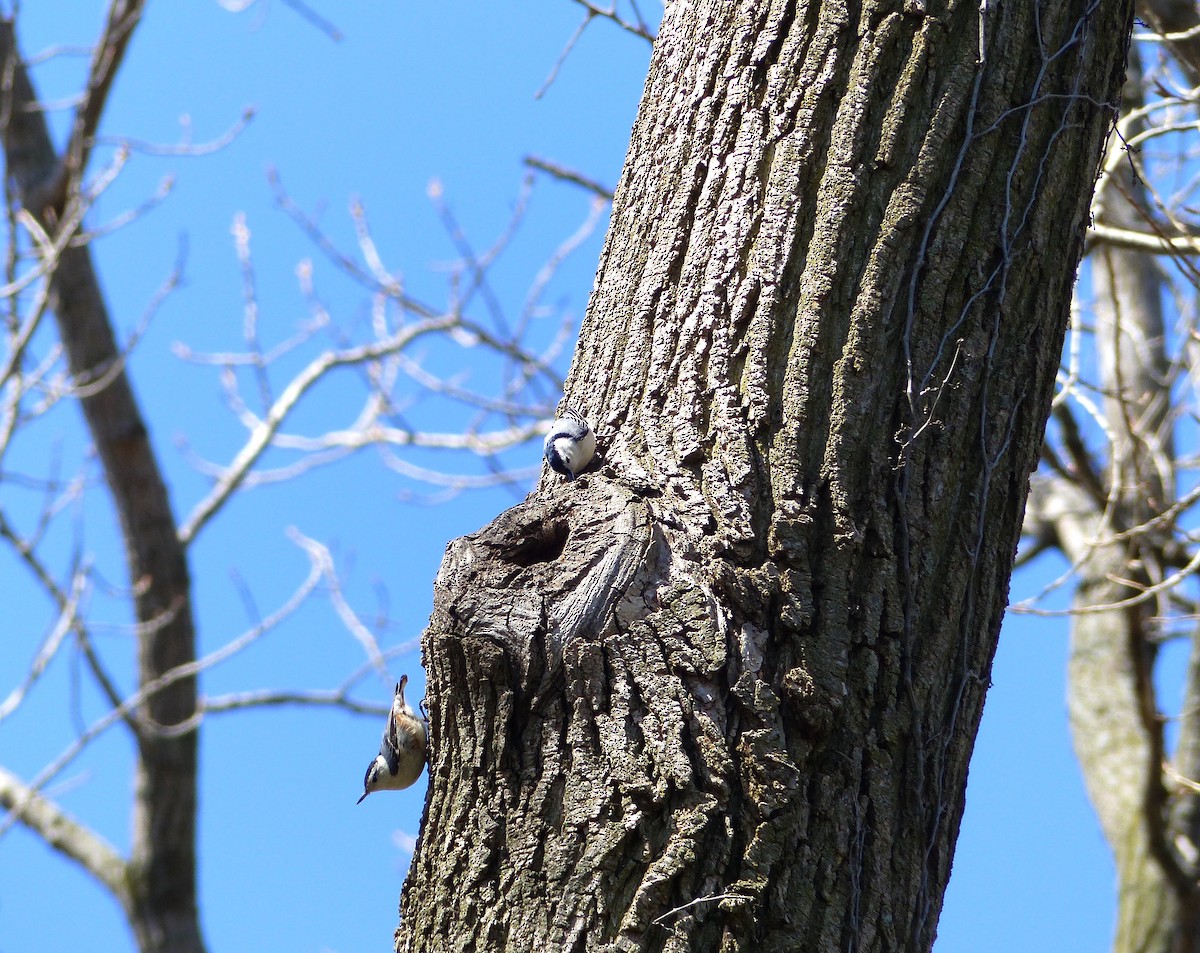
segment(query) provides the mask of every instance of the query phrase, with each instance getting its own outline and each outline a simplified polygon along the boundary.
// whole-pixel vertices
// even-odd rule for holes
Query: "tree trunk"
[[[966,772],[1004,606],[1027,486],[1043,435],[1097,163],[1115,111],[1132,11],[1124,0],[1044,5],[967,3],[801,7],[785,2],[701,0],[668,4],[566,396],[598,425],[603,464],[571,484],[548,475],[531,498],[447,549],[424,642],[432,721],[429,803],[401,906],[397,950],[928,950],[932,943],[963,805]]]

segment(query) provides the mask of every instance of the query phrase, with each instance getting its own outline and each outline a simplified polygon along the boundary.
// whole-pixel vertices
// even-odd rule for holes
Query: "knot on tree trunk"
[[[607,481],[575,482],[508,510],[483,529],[449,545],[436,581],[434,611],[424,639],[431,712],[430,794],[421,839],[402,900],[402,916],[420,918],[399,934],[402,949],[573,949],[578,937],[603,935],[614,950],[642,948],[651,932],[660,943],[686,919],[718,920],[719,895],[734,878],[728,812],[743,783],[728,740],[737,723],[726,668],[741,669],[738,643],[691,547],[675,548],[643,499]],[[448,938],[439,929],[464,915],[480,926],[473,937]],[[729,913],[740,916],[750,896],[737,896]],[[717,902],[689,907],[702,894]]]
[[[628,488],[594,478],[561,485],[502,514],[486,527],[449,545],[435,584],[435,607],[423,641],[431,711],[430,791],[419,843],[403,893],[397,949],[600,949],[719,948],[723,937],[752,937],[778,867],[796,846],[807,818],[796,759],[805,760],[819,741],[809,728],[787,729],[788,712],[813,709],[820,693],[794,664],[780,693],[775,666],[764,663],[771,632],[744,617],[727,590],[735,585],[779,594],[779,574],[769,569],[738,575],[702,555],[704,549],[682,524]],[[471,936],[453,936],[454,922],[478,924]]]

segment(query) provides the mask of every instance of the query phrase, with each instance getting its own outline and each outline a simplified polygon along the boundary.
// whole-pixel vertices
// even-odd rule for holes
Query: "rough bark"
[[[967,764],[984,697],[1027,488],[1044,429],[1095,172],[1118,96],[1131,13],[1128,3],[988,4],[981,29],[978,4],[706,2],[668,4],[566,397],[598,423],[604,465],[569,485],[548,477],[529,500],[447,550],[424,643],[432,720],[431,786],[421,836],[402,898],[397,950],[929,950],[961,816]]]
[[[119,516],[138,625],[138,674],[141,687],[194,659],[194,631],[187,560],[143,416],[134,395],[87,245],[65,247],[50,271],[51,304],[79,401]],[[130,723],[138,740],[132,847],[124,875],[125,890],[119,894],[142,952],[203,953],[196,898],[196,835],[197,731],[186,726],[196,713],[196,679],[189,677],[174,680],[148,697]],[[29,77],[20,59],[13,21],[0,20],[0,60],[3,70],[2,134],[8,178],[19,202],[53,239],[66,238],[62,230],[80,226],[76,210],[86,161],[106,97],[122,55],[141,14],[142,3],[115,1],[94,58],[88,86],[68,143],[61,154],[55,148]]]

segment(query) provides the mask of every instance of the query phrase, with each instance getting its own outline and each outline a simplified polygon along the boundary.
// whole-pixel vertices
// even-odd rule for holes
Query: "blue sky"
[[[544,96],[535,98],[582,15],[569,0],[514,4],[381,2],[322,5],[345,36],[336,44],[278,0],[235,15],[211,0],[150,5],[115,89],[102,131],[107,137],[175,144],[189,127],[196,142],[217,139],[251,106],[255,117],[230,146],[205,158],[134,154],[89,221],[95,227],[144,202],[168,175],[175,181],[169,198],[138,221],[95,244],[101,278],[120,332],[129,335],[186,246],[185,282],[165,301],[133,357],[132,374],[168,474],[176,513],[185,515],[209,487],[179,444],[210,460],[227,461],[244,434],[222,404],[217,374],[174,357],[176,341],[201,350],[237,349],[242,329],[242,278],[229,229],[240,213],[251,231],[264,340],[283,341],[309,315],[294,274],[299,261],[312,259],[318,292],[340,323],[364,321],[368,296],[329,265],[276,205],[266,174],[275,168],[290,193],[336,240],[352,248],[349,201],[362,198],[386,263],[402,272],[412,294],[443,302],[448,264],[457,256],[426,194],[433,179],[476,247],[486,246],[504,229],[521,188],[523,155],[539,154],[615,186],[648,63],[649,47],[601,21],[591,25]],[[200,872],[204,927],[212,951],[390,949],[399,890],[417,831],[425,784],[355,804],[366,764],[377,748],[381,721],[323,710],[281,709],[208,719],[202,741]],[[1113,913],[1113,868],[1071,756],[1063,698],[1066,640],[1064,621],[1021,615],[1007,619],[971,775],[967,811],[937,943],[937,953],[1023,949],[1095,950],[1108,944]],[[192,552],[202,652],[218,647],[276,608],[306,574],[307,560],[285,535],[291,526],[334,550],[349,600],[368,620],[386,610],[385,646],[413,645],[429,614],[433,577],[447,541],[482,525],[515,500],[511,490],[477,491],[437,506],[414,506],[405,496],[413,488],[368,452],[290,483],[256,489],[238,498],[200,537]],[[90,948],[118,953],[134,948],[118,909],[92,882],[19,828],[0,841],[0,952],[73,950],[85,928]],[[260,644],[204,677],[205,694],[265,687],[330,687],[362,662],[362,651],[319,597]],[[68,705],[80,668],[65,655],[56,661],[25,708],[0,728],[0,762],[29,777],[71,742],[76,716],[87,723],[104,711],[90,688]],[[497,298],[518,304],[547,256],[586,216],[590,198],[574,187],[539,178],[524,225],[491,276]],[[125,851],[132,764],[128,741],[113,732],[52,787],[65,806]],[[0,656],[0,696],[20,675],[52,615],[6,551],[0,555],[0,587],[10,608],[8,650]],[[93,42],[101,27],[102,3],[61,0],[24,4],[19,27],[24,53]],[[81,534],[109,586],[124,586],[118,543],[102,485],[93,486],[46,543],[62,559]],[[58,455],[70,472],[85,449],[74,408],[60,408],[17,447],[5,465],[39,473]],[[556,315],[583,316],[602,237],[602,228],[560,269],[545,298]],[[127,610],[98,587],[91,597],[101,651],[125,684],[131,677]],[[342,424],[353,411],[353,380],[335,380],[302,408],[301,421],[312,429]],[[60,55],[34,74],[46,99],[63,99],[75,93],[87,59]],[[418,650],[394,657],[391,674],[410,673],[412,700],[424,691]],[[1039,566],[1016,579],[1014,597],[1033,595],[1056,568]],[[391,688],[384,678],[368,678],[363,691],[384,704]],[[31,507],[32,497],[4,484],[5,508]],[[510,457],[514,464],[536,463],[540,448],[532,443]]]

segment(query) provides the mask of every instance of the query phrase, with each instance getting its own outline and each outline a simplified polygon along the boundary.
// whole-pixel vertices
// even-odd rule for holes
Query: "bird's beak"
[[[371,792],[365,791],[364,790],[364,794],[357,800],[356,804],[361,804],[365,797]]]

